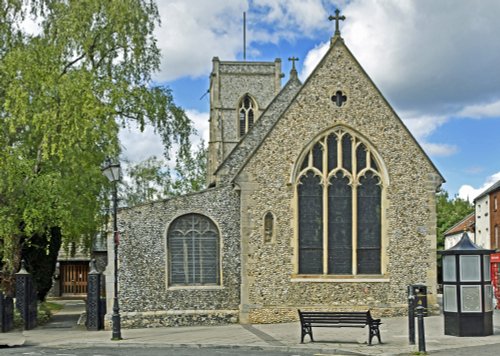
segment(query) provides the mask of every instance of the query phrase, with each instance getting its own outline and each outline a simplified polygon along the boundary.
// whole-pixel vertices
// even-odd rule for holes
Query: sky
[[[291,64],[287,59],[292,56],[298,57],[297,67],[300,79],[304,81],[325,52],[336,25],[326,19],[338,8],[347,19],[340,24],[341,33],[348,47],[429,156],[446,180],[443,186],[451,195],[471,200],[500,178],[500,0],[354,0],[348,1],[312,0],[157,0],[162,24],[155,32],[162,55],[161,69],[154,75],[155,82],[172,89],[176,103],[184,108],[201,137],[208,143],[209,98],[207,94],[213,56],[217,56],[222,60],[243,60],[243,12],[247,12],[246,59],[250,61],[272,61],[276,58],[282,58],[283,84],[288,80]],[[145,132],[125,131],[121,133],[125,158],[135,162],[153,155],[161,156],[163,150],[160,141],[148,127]]]

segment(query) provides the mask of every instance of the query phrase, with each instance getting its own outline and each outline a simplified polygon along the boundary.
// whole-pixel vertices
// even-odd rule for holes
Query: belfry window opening
[[[239,106],[239,129],[240,137],[244,136],[251,128],[253,126],[255,119],[255,112],[257,108],[255,101],[249,94],[245,94],[245,95],[241,100]]]

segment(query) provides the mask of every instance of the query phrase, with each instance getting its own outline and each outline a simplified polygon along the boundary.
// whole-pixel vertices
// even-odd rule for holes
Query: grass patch
[[[46,302],[41,303],[40,308],[42,308],[46,309],[52,313],[52,314],[64,308],[65,307],[61,304],[50,302],[44,301]]]
[[[37,314],[37,325],[44,325],[49,321],[53,314],[62,309],[64,306],[60,304],[45,301],[45,302],[38,303]],[[14,310],[14,328],[23,328],[24,323],[23,322],[19,312],[15,307]]]
[[[63,305],[51,302],[44,301],[46,302],[39,303],[38,306],[38,311],[37,324],[40,325],[46,324],[50,319],[53,314],[63,308]]]

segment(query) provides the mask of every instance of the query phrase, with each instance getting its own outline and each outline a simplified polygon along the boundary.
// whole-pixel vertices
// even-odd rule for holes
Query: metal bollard
[[[417,312],[418,326],[419,346],[419,352],[426,352],[425,344],[425,340],[424,319],[424,309],[426,309],[422,306],[420,305],[416,308]]]
[[[408,298],[408,320],[409,340],[409,344],[411,345],[415,345],[415,312],[414,314],[415,306],[415,296],[411,294],[410,294]]]
[[[409,340],[409,344],[414,346],[415,342],[415,301],[416,299],[413,290],[412,285],[408,285],[407,287],[408,303],[408,324]]]

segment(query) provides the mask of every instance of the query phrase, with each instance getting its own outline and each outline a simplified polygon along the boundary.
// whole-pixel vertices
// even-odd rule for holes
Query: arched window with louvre
[[[220,283],[219,260],[219,232],[212,220],[205,216],[200,214],[187,214],[179,217],[174,220],[168,228],[167,237],[168,261],[169,285],[217,285]]]
[[[242,98],[239,103],[238,109],[239,117],[239,131],[240,137],[244,136],[251,128],[253,126],[255,119],[257,107],[256,101],[248,94],[245,94]]]

